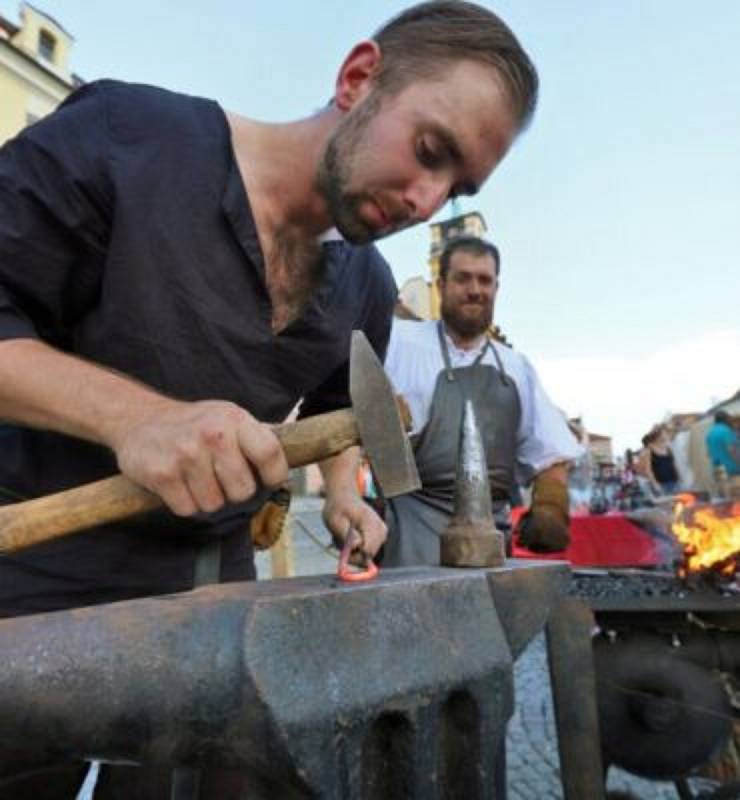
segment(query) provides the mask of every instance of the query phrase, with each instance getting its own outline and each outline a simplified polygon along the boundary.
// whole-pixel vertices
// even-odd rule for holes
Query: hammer
[[[352,331],[350,360],[350,395],[353,408],[337,410],[273,428],[284,450],[289,467],[294,468],[316,462],[337,454],[361,443],[373,468],[374,475],[385,497],[394,497],[420,488],[420,482],[406,431],[410,422],[402,400],[396,398],[391,383],[362,331]],[[122,475],[116,476],[40,498],[0,507],[0,552],[11,552],[103,524],[122,520],[163,506],[160,498]]]

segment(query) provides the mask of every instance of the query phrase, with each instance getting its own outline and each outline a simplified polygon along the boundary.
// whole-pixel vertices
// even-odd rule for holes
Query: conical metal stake
[[[497,529],[492,515],[490,490],[485,452],[472,401],[466,400],[462,419],[455,491],[454,512],[449,524],[441,535],[440,558],[442,566],[461,567],[484,567],[499,566],[505,563],[505,542],[503,534]]]

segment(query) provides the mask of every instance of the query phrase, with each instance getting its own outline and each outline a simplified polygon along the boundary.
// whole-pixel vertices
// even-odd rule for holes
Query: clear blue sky
[[[486,3],[510,24],[537,64],[542,82],[541,103],[535,122],[475,201],[464,201],[463,210],[481,210],[503,255],[503,283],[495,316],[514,343],[537,365],[554,400],[570,414],[583,413],[588,426],[613,435],[624,448],[666,412],[700,409],[740,387],[740,1],[716,0],[701,4],[693,0],[560,0],[502,0]],[[218,99],[224,107],[266,120],[286,120],[308,114],[329,99],[336,70],[348,48],[407,3],[383,0],[262,3],[227,0],[176,3],[38,0],[38,4],[76,37],[72,66],[85,80],[108,77],[147,82]],[[399,282],[425,271],[429,231],[423,226],[381,244]],[[16,3],[0,0],[0,13],[16,20]]]

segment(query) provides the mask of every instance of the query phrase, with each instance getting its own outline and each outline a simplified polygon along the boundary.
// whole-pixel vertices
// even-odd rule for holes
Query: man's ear
[[[335,105],[342,111],[348,111],[368,95],[371,89],[379,68],[381,60],[381,53],[378,44],[371,40],[366,40],[355,45],[343,63],[337,77],[335,92]]]

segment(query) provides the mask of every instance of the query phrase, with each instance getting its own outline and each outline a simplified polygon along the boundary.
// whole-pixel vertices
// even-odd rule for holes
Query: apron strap
[[[496,348],[489,339],[488,342],[492,351],[502,378],[502,383],[506,386],[510,385],[511,380],[507,374],[505,370],[499,354]]]
[[[454,382],[455,378],[451,363],[449,351],[445,337],[443,324],[441,320],[439,320],[437,326],[437,330],[441,353],[444,362],[447,381]]]

